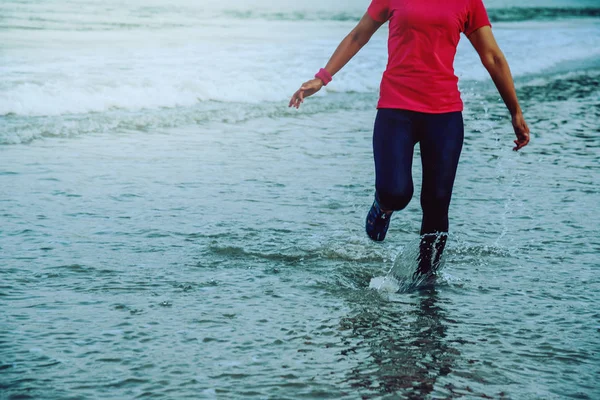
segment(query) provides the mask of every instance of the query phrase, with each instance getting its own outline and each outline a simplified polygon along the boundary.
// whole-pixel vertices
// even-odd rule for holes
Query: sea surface
[[[450,212],[451,231],[444,268],[436,284],[419,290],[399,290],[396,272],[413,269],[421,215],[418,198],[421,174],[418,150],[414,161],[415,197],[405,211],[394,214],[386,242],[374,244],[364,234],[364,218],[372,202],[374,183],[371,136],[380,79],[386,63],[386,24],[328,86],[297,110],[286,107],[292,93],[318,70],[365,11],[370,1],[176,0],[3,0],[0,4],[0,399],[600,399],[600,3],[596,0],[524,1],[486,0],[494,33],[510,64],[533,140],[519,153],[511,151],[514,138],[506,108],[466,38],[461,39],[455,65],[465,106],[466,137]]]

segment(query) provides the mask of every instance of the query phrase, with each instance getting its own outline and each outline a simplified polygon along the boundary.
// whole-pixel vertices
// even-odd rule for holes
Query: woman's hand
[[[517,151],[528,144],[530,140],[530,132],[527,123],[526,123],[522,113],[519,112],[512,117],[512,123],[517,139],[513,142],[517,145],[512,150]]]
[[[296,91],[292,97],[289,103],[289,107],[294,107],[298,109],[303,102],[305,98],[310,96],[314,94],[320,90],[323,86],[323,82],[317,77],[302,84],[299,90]]]

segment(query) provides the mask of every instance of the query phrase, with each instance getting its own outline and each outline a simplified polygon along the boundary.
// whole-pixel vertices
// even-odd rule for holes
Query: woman
[[[414,146],[418,141],[420,145],[423,174],[421,201],[423,214],[419,263],[416,274],[421,277],[427,277],[435,273],[447,238],[449,205],[464,134],[462,114],[463,106],[458,89],[458,79],[454,74],[453,63],[461,32],[466,35],[478,53],[483,64],[489,73],[510,113],[516,137],[514,150],[519,150],[529,143],[529,130],[519,105],[509,67],[493,36],[489,19],[482,0],[372,0],[368,10],[354,29],[343,39],[325,67],[316,74],[314,79],[305,82],[291,98],[289,106],[299,108],[304,99],[320,90],[363,47],[382,24],[389,21],[388,62],[381,83],[377,115],[374,126],[373,141],[376,177],[375,200],[366,218],[366,230],[369,237],[376,241],[384,241],[392,213],[406,208],[413,194],[413,185],[411,171]]]

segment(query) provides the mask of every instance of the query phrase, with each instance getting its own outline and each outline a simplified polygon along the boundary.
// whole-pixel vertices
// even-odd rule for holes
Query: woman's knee
[[[377,194],[378,200],[382,208],[386,210],[398,211],[404,209],[409,203],[413,195],[413,187],[408,187],[401,190],[395,190],[377,189]]]

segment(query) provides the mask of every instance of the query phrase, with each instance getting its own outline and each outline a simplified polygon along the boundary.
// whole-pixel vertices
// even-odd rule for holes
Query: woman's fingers
[[[524,121],[523,115],[519,113],[513,117],[512,123],[517,140],[513,140],[516,145],[512,150],[517,151],[525,146],[529,143],[530,139],[530,131],[528,126],[525,120]]]
[[[291,99],[289,103],[289,107],[292,107],[299,108],[300,104],[302,104],[304,100],[304,91],[302,88],[295,92]]]
[[[292,96],[289,103],[289,107],[291,107],[295,105],[295,101],[298,91],[296,91]]]
[[[297,93],[295,101],[295,107],[298,109],[303,102],[304,92],[305,91],[299,90]]]
[[[519,149],[523,147],[523,145],[517,140],[516,140],[513,142],[517,145],[513,148],[514,151],[518,151]]]
[[[302,91],[301,89],[297,91],[296,91],[292,97],[289,103],[289,107],[294,107],[298,108],[301,101],[301,95]]]
[[[528,127],[527,128],[526,124],[523,126],[519,128],[521,129],[515,129],[516,131],[517,138],[518,139],[513,142],[517,145],[512,149],[516,151],[517,151],[528,144],[530,140],[530,135]]]
[[[518,139],[513,142],[517,145],[512,149],[515,151],[517,151],[528,144],[529,140],[528,136],[526,137],[518,136]]]

